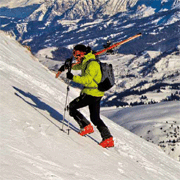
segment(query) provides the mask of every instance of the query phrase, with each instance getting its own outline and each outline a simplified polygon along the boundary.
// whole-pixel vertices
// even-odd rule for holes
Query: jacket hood
[[[95,55],[92,53],[92,50],[91,52],[85,55],[84,56],[83,64],[87,62],[88,60],[92,59],[96,59]]]

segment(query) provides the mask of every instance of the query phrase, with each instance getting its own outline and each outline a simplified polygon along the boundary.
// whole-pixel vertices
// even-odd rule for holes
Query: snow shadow
[[[24,92],[24,91],[18,88],[13,86],[13,88],[18,92],[15,92],[15,95],[20,98],[25,102],[31,106],[33,108],[45,118],[58,128],[58,129],[63,131],[63,129],[42,113],[40,110],[47,111],[53,119],[54,119],[62,123],[66,126],[68,126],[68,122],[65,118],[64,122],[62,121],[63,119],[63,115],[53,108],[44,102],[40,100],[40,97],[37,97],[32,94],[28,92]],[[69,124],[69,128],[77,132],[80,130],[70,123]],[[35,103],[32,103],[26,99],[28,98],[34,102]]]
[[[63,128],[54,123],[53,121],[43,114],[40,110],[43,110],[48,112],[52,118],[58,121],[59,122],[65,124],[63,125],[70,128],[66,130],[69,135],[69,130],[72,130],[76,132],[79,132],[79,129],[72,124],[70,122],[68,126],[68,121],[65,119],[63,123],[63,115],[61,114],[56,110],[44,102],[40,100],[40,97],[37,97],[32,94],[28,92],[24,92],[24,91],[18,88],[13,86],[13,88],[18,92],[15,92],[15,95],[20,98],[25,102],[31,106],[33,108],[45,118],[60,130],[64,132],[66,132]],[[92,140],[96,142],[96,143],[100,143],[98,141],[89,135],[85,135],[88,137]],[[27,98],[28,98],[34,102],[34,104],[28,101]]]

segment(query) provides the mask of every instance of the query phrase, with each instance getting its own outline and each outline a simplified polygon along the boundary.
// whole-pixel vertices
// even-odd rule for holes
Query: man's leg
[[[103,140],[107,139],[111,137],[112,137],[108,128],[104,123],[100,117],[100,103],[101,97],[92,97],[91,104],[89,105],[90,115],[91,120],[93,123],[93,124],[97,126],[97,128],[99,131]]]
[[[74,118],[79,125],[82,130],[85,126],[86,126],[90,124],[90,123],[77,109],[87,106],[89,101],[87,98],[87,96],[88,95],[85,94],[81,95],[75,99],[71,102],[70,101],[69,108],[69,112],[70,116],[74,117]]]

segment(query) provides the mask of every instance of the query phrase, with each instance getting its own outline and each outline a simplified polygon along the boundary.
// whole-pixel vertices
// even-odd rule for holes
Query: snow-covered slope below
[[[37,179],[51,180],[70,179],[103,179],[107,180],[112,179],[134,179],[178,180],[180,176],[180,163],[170,158],[158,147],[140,138],[132,133],[106,118],[102,117],[114,136],[115,140],[115,147],[110,149],[104,149],[97,144],[101,140],[99,134],[96,129],[92,135],[85,137],[78,136],[78,132],[77,124],[66,114],[64,129],[65,133],[61,130],[66,92],[66,85],[59,80],[55,79],[53,74],[39,63],[29,52],[13,39],[0,31],[0,74],[1,78],[0,83],[0,118],[0,139],[1,137],[0,145],[1,149],[0,160],[0,179],[5,180],[15,180],[24,179],[28,180]],[[69,98],[71,100],[79,94],[78,90],[71,88]],[[70,121],[70,134],[66,134],[67,124],[67,120]],[[81,111],[88,117],[88,112],[86,108]]]
[[[128,108],[117,108],[109,110],[105,108],[105,109],[101,111],[103,115],[109,118],[121,126],[124,127],[134,133],[148,141],[154,143],[159,146],[170,156],[176,160],[180,161],[180,101],[176,101],[172,102],[165,102],[154,105],[145,105]]]

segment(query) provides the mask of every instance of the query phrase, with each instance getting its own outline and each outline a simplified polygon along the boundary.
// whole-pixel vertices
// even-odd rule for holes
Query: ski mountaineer
[[[104,94],[104,92],[100,91],[97,89],[97,85],[101,80],[102,75],[99,63],[96,61],[92,61],[87,65],[88,60],[96,59],[95,55],[92,52],[91,48],[86,46],[82,44],[79,44],[74,47],[73,51],[73,55],[77,62],[77,63],[72,66],[73,71],[74,70],[81,70],[81,76],[77,76],[72,74],[71,72],[67,72],[66,77],[71,80],[75,82],[83,85],[84,87],[81,92],[79,97],[75,98],[69,105],[69,113],[76,121],[79,125],[81,130],[80,130],[79,134],[82,136],[89,134],[94,132],[93,126],[91,124],[77,109],[87,106],[89,107],[90,117],[92,123],[96,126],[100,133],[102,138],[102,142],[98,144],[104,148],[109,147],[113,147],[114,145],[114,141],[112,136],[108,128],[105,124],[100,117],[100,101]],[[57,74],[62,72],[66,69],[68,68],[65,62],[65,65],[61,66]]]

